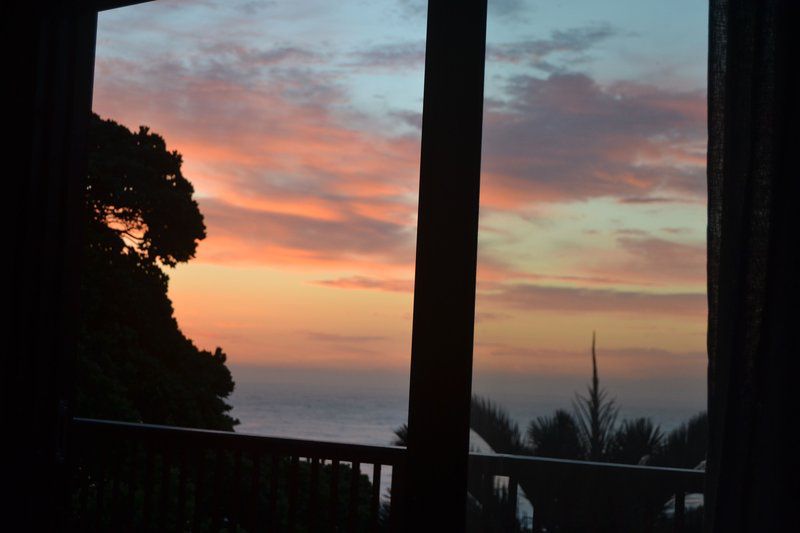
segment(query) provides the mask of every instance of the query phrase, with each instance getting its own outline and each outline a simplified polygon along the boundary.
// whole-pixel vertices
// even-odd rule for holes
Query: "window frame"
[[[401,499],[407,529],[464,531],[469,435],[469,412],[471,393],[479,201],[487,0],[428,0],[424,93],[410,377],[409,426],[405,494]],[[97,12],[149,2],[154,0],[82,0],[67,8],[70,16],[84,17],[94,12],[93,34],[80,37],[90,42],[92,69],[71,72],[90,90],[87,98],[73,100],[73,116],[90,115]],[[60,380],[72,382],[71,371]],[[85,137],[86,124],[77,133]],[[73,173],[73,185],[81,177]]]

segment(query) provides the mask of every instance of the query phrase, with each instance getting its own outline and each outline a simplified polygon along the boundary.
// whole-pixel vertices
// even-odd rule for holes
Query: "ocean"
[[[229,400],[233,407],[232,415],[240,420],[237,432],[274,436],[388,446],[394,440],[394,430],[407,421],[408,393],[408,378],[397,372],[376,372],[345,370],[303,370],[275,368],[231,366],[236,388]],[[686,378],[633,380],[617,379],[601,383],[620,406],[620,419],[648,416],[666,432],[705,408],[705,375]],[[473,387],[475,393],[491,400],[506,410],[523,431],[533,418],[548,415],[558,408],[570,409],[576,392],[584,393],[588,380],[584,377],[540,378],[496,375],[475,377]]]
[[[391,445],[395,437],[394,430],[407,421],[408,393],[408,377],[398,372],[377,372],[327,369],[316,370],[231,366],[236,388],[229,400],[233,408],[232,413],[240,422],[235,431],[242,433],[316,440],[376,445]],[[705,375],[669,379],[609,379],[605,386],[610,396],[615,398],[620,408],[620,419],[649,416],[665,433],[705,408]],[[479,375],[474,377],[473,390],[504,408],[524,432],[532,418],[551,414],[557,408],[570,409],[575,393],[586,391],[586,379],[577,377],[539,378],[504,375],[486,376]],[[381,493],[386,499],[391,482],[391,469],[385,469],[381,481]],[[473,433],[470,446],[474,451],[491,452],[488,446]],[[371,478],[371,468],[364,464],[361,471]],[[529,504],[520,499],[520,510],[529,509]]]

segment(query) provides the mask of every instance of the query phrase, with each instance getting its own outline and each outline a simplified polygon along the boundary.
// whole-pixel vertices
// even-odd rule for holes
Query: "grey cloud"
[[[586,74],[560,73],[543,78],[520,76],[510,79],[507,86],[508,102],[487,106],[484,121],[484,173],[493,174],[486,187],[502,187],[520,197],[582,200],[599,196],[613,196],[627,198],[645,198],[657,191],[666,190],[701,199],[705,196],[704,167],[692,164],[665,165],[646,161],[651,155],[694,158],[696,149],[705,145],[705,95],[701,92],[676,92],[651,86],[628,83],[602,87]]]
[[[654,196],[632,196],[618,199],[618,202],[624,204],[653,204],[672,203],[681,201],[680,199],[672,197]]]
[[[675,235],[682,234],[687,234],[692,232],[692,229],[685,227],[664,227],[660,230],[666,233]]]
[[[634,359],[640,362],[645,359],[660,360],[685,360],[705,362],[706,356],[704,352],[689,351],[685,352],[677,352],[669,350],[651,347],[630,347],[613,349],[601,348],[599,357],[603,360],[612,359]],[[502,356],[508,356],[512,355],[519,356],[565,359],[574,357],[584,361],[588,358],[585,351],[575,351],[529,348],[521,348],[501,343],[487,344],[487,347],[492,348],[491,355]]]
[[[635,314],[662,314],[695,315],[704,313],[706,309],[706,296],[702,293],[678,293],[664,294],[633,291],[622,291],[606,289],[565,287],[556,287],[519,283],[506,286],[500,290],[480,295],[480,301],[531,311],[543,310],[580,313],[585,312],[613,312]]]
[[[548,38],[532,39],[508,43],[488,43],[487,48],[487,62],[528,63],[548,72],[564,70],[563,66],[556,67],[549,58],[555,54],[559,54],[560,63],[573,65],[587,60],[586,52],[600,42],[618,34],[609,24],[595,24],[587,26],[552,31]],[[375,69],[423,68],[425,56],[425,41],[409,42],[384,43],[351,53],[351,66]]]
[[[523,0],[489,0],[487,7],[490,15],[507,18],[512,17],[517,17],[527,10],[531,11],[530,3]],[[398,0],[402,9],[407,15],[414,16],[425,16],[427,8],[427,0]]]
[[[401,122],[407,126],[416,130],[420,130],[422,125],[422,112],[404,111],[394,111],[390,114]]]
[[[351,53],[351,65],[361,67],[373,69],[380,68],[396,69],[401,68],[423,68],[425,56],[425,42],[404,42],[378,45]]]
[[[704,243],[689,244],[677,242],[650,236],[634,235],[624,235],[617,238],[617,243],[627,254],[629,259],[618,266],[619,271],[627,273],[628,276],[663,281],[670,280],[702,284],[706,277],[706,247]]]
[[[233,42],[216,42],[203,48],[204,57],[222,58],[228,62],[233,61],[252,67],[272,66],[287,63],[298,64],[317,63],[324,59],[320,54],[299,46],[285,45],[262,49],[252,48]]]
[[[528,40],[509,43],[491,43],[487,45],[487,61],[493,61],[515,63],[526,63],[548,72],[564,70],[564,63],[572,65],[588,60],[586,52],[598,43],[616,35],[618,32],[608,24],[595,24],[587,26],[552,31],[549,38]],[[555,54],[560,54],[560,67],[547,58]]]

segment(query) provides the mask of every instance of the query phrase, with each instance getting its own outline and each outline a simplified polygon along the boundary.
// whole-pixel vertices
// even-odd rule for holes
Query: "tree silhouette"
[[[111,120],[104,120],[93,113],[89,134],[89,170],[85,187],[86,229],[80,299],[81,311],[77,347],[76,414],[83,416],[228,430],[237,423],[228,413],[230,406],[223,400],[232,392],[234,384],[225,363],[226,355],[219,347],[213,352],[200,350],[179,329],[167,291],[169,278],[164,269],[193,258],[199,241],[206,237],[203,217],[193,196],[193,186],[181,173],[182,157],[177,151],[168,151],[163,138],[141,126],[136,133]]]

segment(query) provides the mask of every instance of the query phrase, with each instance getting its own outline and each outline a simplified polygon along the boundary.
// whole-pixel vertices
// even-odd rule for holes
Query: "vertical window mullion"
[[[408,530],[463,531],[466,494],[474,319],[486,22],[486,0],[429,0],[426,50],[419,202],[410,388],[406,512]]]

